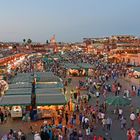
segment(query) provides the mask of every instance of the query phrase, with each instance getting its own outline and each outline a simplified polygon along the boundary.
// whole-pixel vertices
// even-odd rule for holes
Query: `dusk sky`
[[[76,41],[81,41],[85,37],[101,37],[113,35],[127,34],[139,36],[140,34],[140,0],[0,0],[0,41],[21,41],[25,38],[30,38],[36,42],[45,42],[45,40],[50,39],[53,34],[57,35],[56,36],[56,40],[59,41],[69,42]]]

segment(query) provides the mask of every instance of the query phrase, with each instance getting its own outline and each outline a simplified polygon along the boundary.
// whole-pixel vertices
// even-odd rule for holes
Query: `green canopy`
[[[37,76],[45,76],[50,77],[54,76],[53,72],[35,72],[34,74],[35,78]]]
[[[18,82],[20,83],[10,84],[9,85],[9,89],[13,89],[26,88],[32,88],[32,84],[27,82]]]
[[[36,73],[35,74],[35,75],[37,82],[59,82],[62,80],[60,78],[56,76],[51,72],[38,72]]]
[[[25,105],[26,106],[31,105],[31,95],[16,95],[10,96],[12,95],[5,95],[7,96],[3,96],[0,100],[0,106],[8,106],[21,105]]]
[[[78,66],[82,68],[83,69],[93,69],[94,67],[94,66],[88,63],[78,63]]]
[[[54,76],[55,77],[51,77],[43,76],[45,77],[41,76],[39,76],[36,78],[37,82],[60,82],[60,79],[58,77]]]
[[[49,61],[48,60],[48,57],[44,57],[42,60],[45,62]]]
[[[58,54],[53,54],[55,55],[51,55],[50,58],[55,59],[61,59],[60,55]]]
[[[134,67],[133,70],[139,72],[140,72],[140,67]]]
[[[33,81],[33,77],[32,73],[18,73],[17,75],[13,77],[10,81],[12,84],[17,83],[18,83],[21,82],[19,83],[27,82],[31,83]]]
[[[47,88],[37,88],[35,92],[36,92],[36,96],[38,94],[44,94],[48,95],[49,94],[53,95],[56,94],[54,95],[60,94],[58,95],[63,95],[63,93],[61,89],[55,88],[57,89]]]
[[[129,99],[121,97],[122,96],[112,96],[114,97],[110,97],[106,99],[106,103],[109,105],[118,106],[124,106],[132,104],[131,103],[131,101]]]
[[[37,94],[36,97],[36,104],[38,105],[42,105],[40,106],[45,105],[65,105],[67,102],[64,95],[62,94]]]
[[[31,95],[32,91],[32,89],[30,88],[18,88],[14,89],[10,89],[7,91],[6,91],[5,95],[12,95],[10,96],[15,95]]]
[[[64,67],[67,69],[78,69],[76,70],[82,69],[76,64],[71,63],[67,63],[63,65],[65,66]]]
[[[36,88],[36,104],[39,105],[62,105],[66,104],[66,100],[62,90],[61,90],[57,88]]]
[[[47,63],[52,63],[54,61],[52,60],[54,59],[45,57],[44,59],[43,57],[43,61]]]
[[[51,83],[53,84],[36,84],[36,88],[48,88],[52,89],[50,88],[54,89],[59,88],[59,89],[64,87],[62,83],[56,83],[58,84]]]

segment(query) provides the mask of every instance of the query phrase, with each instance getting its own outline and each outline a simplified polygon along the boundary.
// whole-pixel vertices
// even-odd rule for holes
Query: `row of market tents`
[[[88,63],[79,63],[73,64],[75,63],[70,63],[66,62],[65,64],[65,61],[62,61],[62,65],[63,64],[65,68],[78,69],[91,69],[95,68],[94,65],[92,65]],[[46,55],[43,59],[44,62],[47,63],[53,62],[53,61],[58,59],[59,60],[68,60],[69,58],[68,54],[62,54],[64,55],[59,54],[55,54],[53,55]]]
[[[95,68],[94,65],[92,65],[88,63],[75,63],[77,64],[71,63],[63,63],[62,61],[62,65],[63,64],[65,68],[78,69],[91,69]],[[54,61],[52,60],[56,57],[53,58],[51,55],[51,57],[47,57],[43,58],[43,60],[45,63],[49,63]],[[56,58],[58,58],[57,56]]]
[[[67,69],[76,69],[78,70],[83,69],[94,69],[94,66],[88,63],[76,63],[78,64],[70,63],[66,63],[65,65],[64,63],[64,67]]]
[[[64,95],[63,92],[63,85],[62,80],[58,77],[54,75],[50,72],[38,72],[36,73],[20,73],[16,75],[13,79],[12,78],[9,85],[9,89],[5,92],[4,96],[1,97],[0,102],[0,106],[11,106],[18,105],[25,106],[29,106],[31,105],[32,91],[32,83],[35,77],[36,79],[35,91],[36,99],[36,104],[37,106],[50,105],[62,105],[66,104],[66,100]]]
[[[44,56],[42,60],[43,60],[43,61],[46,65],[46,70],[47,68],[50,64],[53,64],[53,62],[59,60],[59,64],[62,65],[60,66],[67,70],[71,70],[69,69],[76,70],[85,70],[85,74],[86,72],[85,76],[89,76],[89,69],[95,69],[95,66],[89,63],[80,62],[74,63],[72,63],[69,61],[71,58],[68,53],[62,53],[64,54],[60,53],[56,53],[58,54],[53,54]]]

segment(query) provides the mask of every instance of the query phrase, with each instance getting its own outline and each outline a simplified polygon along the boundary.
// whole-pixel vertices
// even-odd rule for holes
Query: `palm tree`
[[[30,40],[29,38],[27,41],[27,44],[31,44],[32,42],[31,38]]]
[[[46,40],[46,44],[49,44],[49,42],[50,41]]]
[[[24,37],[23,41],[23,45],[25,48],[26,44],[26,39]]]
[[[23,39],[23,43],[25,44],[26,40],[27,39]]]

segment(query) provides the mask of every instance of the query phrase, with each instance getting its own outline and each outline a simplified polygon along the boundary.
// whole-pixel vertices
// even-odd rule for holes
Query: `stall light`
[[[57,84],[59,82],[37,82],[37,84]]]

